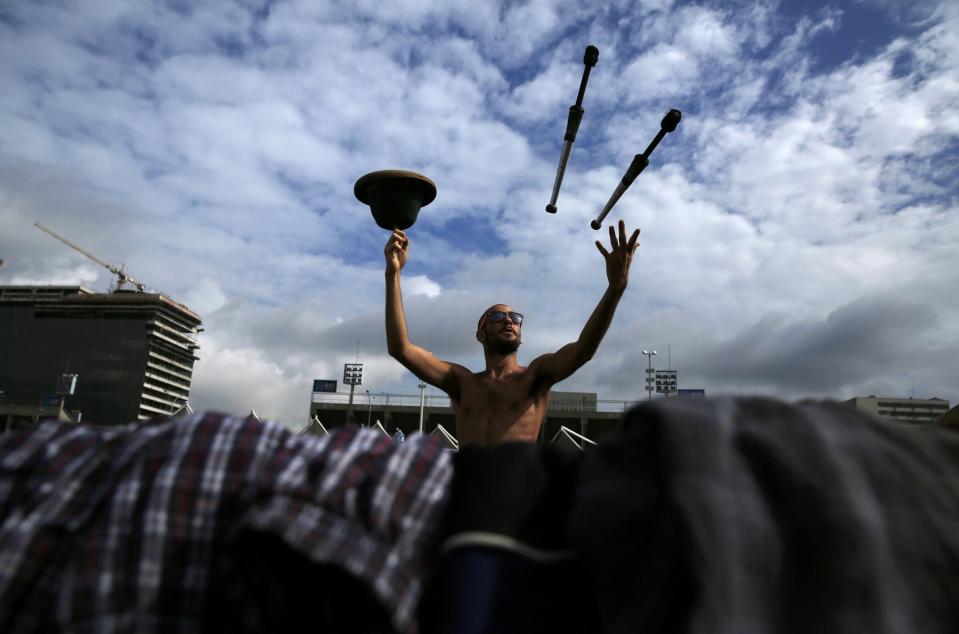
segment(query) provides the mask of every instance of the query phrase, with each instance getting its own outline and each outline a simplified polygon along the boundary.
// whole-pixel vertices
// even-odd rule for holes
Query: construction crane
[[[142,292],[145,290],[145,285],[126,273],[123,264],[118,268],[102,260],[71,241],[59,235],[39,222],[35,222],[34,225],[41,230],[64,243],[70,247],[104,267],[117,276],[117,284],[116,288],[119,289],[126,283],[133,285],[137,291]]]

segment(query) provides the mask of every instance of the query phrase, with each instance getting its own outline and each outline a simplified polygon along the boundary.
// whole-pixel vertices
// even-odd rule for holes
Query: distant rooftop
[[[41,285],[25,286],[0,286],[0,301],[56,302],[65,301],[72,303],[114,305],[120,304],[161,303],[182,312],[197,322],[201,322],[202,318],[188,307],[160,293],[149,293],[123,289],[108,293],[98,293],[81,285]]]

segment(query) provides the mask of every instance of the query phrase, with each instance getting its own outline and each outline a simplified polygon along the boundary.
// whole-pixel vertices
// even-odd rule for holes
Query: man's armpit
[[[528,369],[533,373],[533,391],[549,390],[554,383],[553,378],[549,373],[549,363],[556,353],[547,353],[538,357],[531,362]]]

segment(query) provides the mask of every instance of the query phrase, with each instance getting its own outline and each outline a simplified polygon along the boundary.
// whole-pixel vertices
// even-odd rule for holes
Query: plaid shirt
[[[186,418],[112,429],[44,423],[31,432],[0,435],[0,632],[57,631],[199,631],[213,566],[230,537],[247,528],[273,534],[313,562],[335,564],[363,582],[385,607],[394,627],[403,633],[416,631],[416,611],[448,495],[452,469],[449,455],[434,438],[417,435],[400,444],[372,430],[341,428],[326,436],[297,436],[281,425],[200,412]]]

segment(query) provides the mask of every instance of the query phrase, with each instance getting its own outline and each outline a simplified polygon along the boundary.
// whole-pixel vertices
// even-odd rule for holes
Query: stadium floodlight
[[[648,357],[648,367],[646,373],[646,389],[648,393],[648,400],[651,400],[654,387],[654,371],[652,367],[651,360],[652,356],[657,355],[657,351],[653,350],[652,351],[644,350],[641,352]]]
[[[677,370],[670,370],[660,371],[656,370],[655,374],[656,392],[664,394],[668,399],[668,395],[677,392],[678,387]]]
[[[362,385],[363,367],[363,363],[346,363],[344,366],[344,374],[343,383],[346,385]]]

